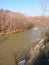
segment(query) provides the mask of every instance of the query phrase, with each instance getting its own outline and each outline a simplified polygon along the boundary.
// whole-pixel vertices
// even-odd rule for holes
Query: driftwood
[[[45,49],[44,40],[43,38],[34,48],[35,49],[31,48],[29,54],[30,52],[30,58],[27,62],[26,65],[29,65],[34,64],[35,60],[39,57],[40,54],[41,56],[42,51],[43,53]]]
[[[39,41],[39,42],[34,48],[30,48],[29,52],[26,54],[26,58],[25,58],[21,61],[17,64],[19,65],[34,65],[35,61],[39,59],[41,55],[47,53],[49,49],[49,44],[47,44],[48,42],[46,44],[44,43],[45,39],[41,39],[41,41]],[[23,64],[22,62],[25,60],[25,62]]]
[[[33,64],[38,57],[41,53],[42,50],[43,52],[45,47],[44,43],[44,39],[42,39],[34,48],[30,48],[30,49],[27,53],[25,58],[19,62],[18,61],[18,65],[33,65]],[[22,61],[26,60],[25,61],[25,62]]]

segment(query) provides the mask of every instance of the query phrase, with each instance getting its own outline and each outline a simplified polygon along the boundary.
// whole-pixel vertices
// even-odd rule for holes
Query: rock
[[[25,59],[19,62],[18,61],[18,65],[25,65],[26,61]]]

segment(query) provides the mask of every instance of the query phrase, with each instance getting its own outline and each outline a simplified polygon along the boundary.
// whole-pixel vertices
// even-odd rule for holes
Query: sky
[[[47,8],[47,7],[49,7],[49,0],[0,0],[0,9],[9,10],[11,11],[22,13],[26,15],[29,15],[29,16],[39,16],[39,15],[42,15],[43,12],[43,10],[45,15],[49,15],[48,13],[49,13],[48,9],[49,10],[49,8]],[[46,9],[46,11],[44,9],[46,3],[46,7],[47,9]],[[41,6],[41,4],[44,4],[43,7]],[[42,8],[41,8],[42,7]],[[42,9],[43,8],[43,9]]]

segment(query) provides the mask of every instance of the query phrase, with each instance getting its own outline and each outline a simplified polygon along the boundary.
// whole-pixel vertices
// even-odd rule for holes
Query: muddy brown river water
[[[0,36],[0,65],[16,65],[15,61],[15,57],[14,57],[16,54],[17,58],[18,62],[21,58],[22,57],[24,56],[26,52],[30,47],[34,47],[36,45],[32,42],[34,42],[38,39],[41,39],[42,36],[45,32],[46,28],[42,26],[34,26],[30,29],[26,30],[25,31],[13,34],[6,35],[2,36]]]

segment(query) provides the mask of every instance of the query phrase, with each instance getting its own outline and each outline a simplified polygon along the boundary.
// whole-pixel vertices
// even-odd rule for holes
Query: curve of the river
[[[13,34],[6,35],[2,36],[0,36],[0,65],[15,65],[15,57],[14,57],[16,54],[17,60],[24,56],[26,51],[28,50],[26,49],[29,49],[32,45],[34,48],[35,42],[36,41],[39,39],[41,39],[42,35],[45,33],[46,29],[45,27],[41,26],[34,26],[30,29],[26,30],[25,31]]]

